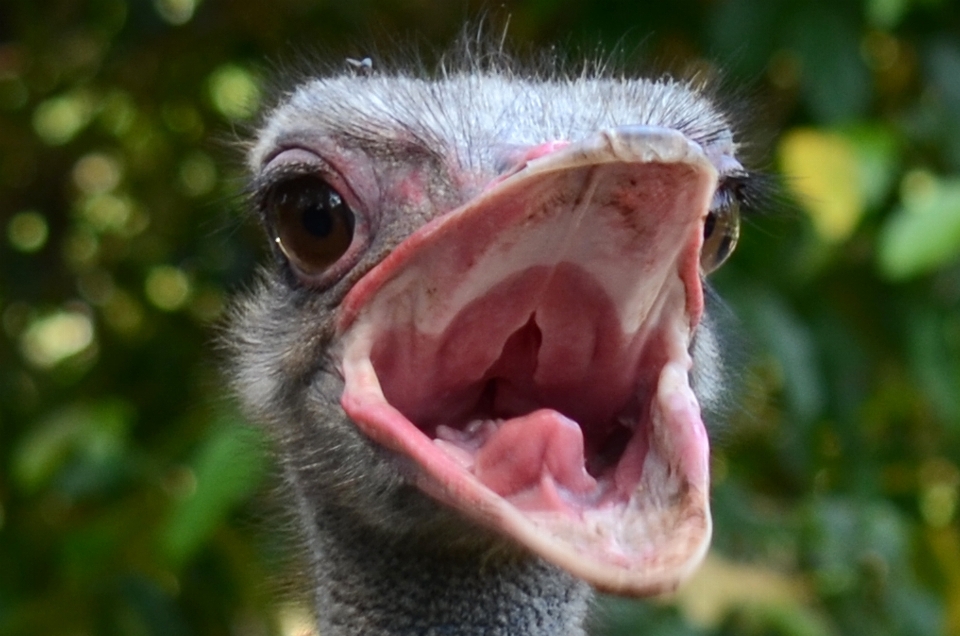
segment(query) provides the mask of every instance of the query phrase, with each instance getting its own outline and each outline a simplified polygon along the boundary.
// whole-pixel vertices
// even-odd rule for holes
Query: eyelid
[[[710,211],[715,212],[734,205],[739,206],[743,203],[738,196],[736,190],[724,182],[721,182],[714,194],[713,199],[711,202]]]
[[[343,196],[350,206],[356,210],[364,209],[368,211],[367,201],[375,201],[378,195],[377,184],[365,163],[355,159],[339,158],[333,150],[328,157],[319,151],[301,146],[289,146],[270,154],[264,163],[254,185],[257,191],[261,192],[279,182],[304,176],[318,176],[326,181]],[[358,186],[365,195],[362,200],[358,195],[354,185]]]
[[[348,272],[359,260],[363,252],[370,246],[375,230],[374,221],[370,216],[368,209],[356,195],[345,178],[329,162],[312,152],[297,148],[275,154],[253,182],[253,199],[260,217],[279,253],[283,254],[283,259],[299,283],[309,288],[320,289],[333,284]],[[317,179],[323,181],[341,198],[354,215],[353,238],[346,252],[330,267],[321,273],[311,274],[296,267],[290,257],[276,241],[278,234],[276,211],[271,208],[271,197],[284,185],[304,178]]]
[[[296,162],[284,162],[279,165],[269,166],[255,178],[253,185],[257,207],[263,209],[272,191],[277,187],[285,183],[302,177],[317,176],[328,181],[326,167],[320,163]]]

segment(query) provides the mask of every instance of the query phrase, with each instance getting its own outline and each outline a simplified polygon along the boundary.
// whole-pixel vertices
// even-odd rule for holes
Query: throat
[[[476,635],[584,636],[583,623],[590,595],[589,586],[539,558],[475,528],[453,521],[450,534],[468,533],[466,543],[438,541],[435,535],[417,532],[403,536],[350,521],[348,511],[318,513],[316,520],[324,525],[317,528],[313,566],[317,584],[315,596],[319,633],[325,636],[394,636],[419,634]]]

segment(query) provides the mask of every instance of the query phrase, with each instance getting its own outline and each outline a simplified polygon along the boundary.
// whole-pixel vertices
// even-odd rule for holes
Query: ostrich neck
[[[300,511],[307,530],[319,633],[323,636],[465,635],[486,636],[581,636],[590,593],[588,586],[539,559],[510,546],[490,540],[442,540],[428,533],[398,534],[367,526],[348,510],[307,504],[300,492]]]

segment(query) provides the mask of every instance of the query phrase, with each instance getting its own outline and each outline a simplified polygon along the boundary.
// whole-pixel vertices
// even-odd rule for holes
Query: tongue
[[[554,410],[541,409],[527,415],[511,419],[503,423],[478,452],[474,469],[475,476],[491,490],[518,503],[522,502],[524,509],[559,510],[567,508],[563,500],[564,492],[582,496],[596,489],[598,483],[586,472],[585,465],[583,436],[577,423]]]

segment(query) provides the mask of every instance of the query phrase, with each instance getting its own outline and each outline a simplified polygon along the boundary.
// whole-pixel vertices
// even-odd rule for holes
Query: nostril
[[[498,176],[505,177],[521,169],[529,162],[569,145],[570,141],[556,140],[531,146],[519,144],[501,144],[495,152],[494,168]]]

